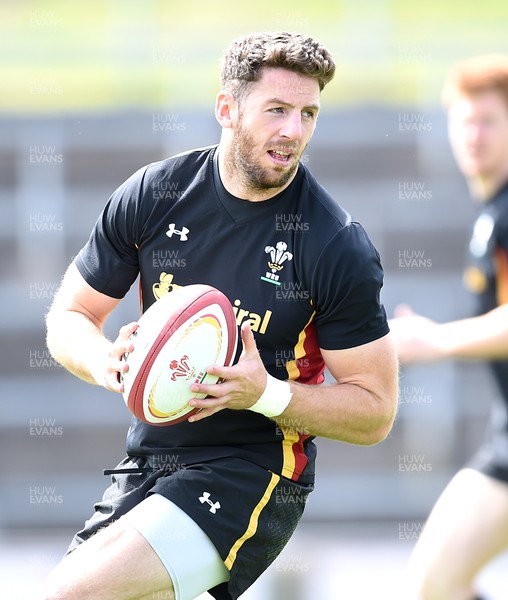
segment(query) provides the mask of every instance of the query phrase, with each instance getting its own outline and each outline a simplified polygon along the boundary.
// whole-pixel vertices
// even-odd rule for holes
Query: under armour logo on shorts
[[[218,511],[217,510],[221,508],[221,506],[219,502],[218,501],[213,503],[210,499],[209,500],[211,494],[210,493],[205,491],[199,499],[202,504],[206,502],[207,503],[208,503],[210,507],[209,511],[214,514]]]

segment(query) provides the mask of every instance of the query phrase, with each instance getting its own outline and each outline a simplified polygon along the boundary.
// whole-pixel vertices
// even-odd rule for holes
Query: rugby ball
[[[147,309],[138,320],[139,326],[132,336],[135,346],[132,352],[124,355],[122,359],[128,364],[128,371],[121,376],[124,388],[123,396],[127,406],[138,419],[150,425],[161,426],[173,425],[184,420],[199,410],[188,405],[190,399],[206,397],[190,390],[191,384],[195,382],[210,384],[217,383],[218,378],[207,373],[206,369],[212,365],[230,366],[235,358],[238,334],[236,320],[231,304],[224,294],[211,286],[195,284],[178,288],[163,296]]]

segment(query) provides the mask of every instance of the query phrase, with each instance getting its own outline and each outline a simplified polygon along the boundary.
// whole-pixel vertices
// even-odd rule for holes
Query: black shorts
[[[293,533],[301,517],[312,486],[295,483],[240,458],[229,458],[179,467],[175,464],[154,471],[154,460],[150,457],[128,457],[118,465],[112,477],[112,485],[105,491],[102,501],[96,504],[94,514],[85,524],[85,528],[76,534],[69,548],[68,553],[100,529],[121,517],[150,494],[157,493],[171,500],[197,523],[216,547],[230,573],[230,580],[211,589],[209,593],[218,600],[235,600],[262,574],[281,552]]]
[[[475,454],[467,466],[477,470],[493,478],[508,484],[508,436],[506,433],[497,431],[492,433]]]

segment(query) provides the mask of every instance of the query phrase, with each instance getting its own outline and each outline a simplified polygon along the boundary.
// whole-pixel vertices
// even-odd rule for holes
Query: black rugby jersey
[[[480,207],[479,213],[475,222],[469,247],[469,262],[464,274],[465,285],[476,295],[478,314],[483,314],[502,304],[508,303],[508,182],[493,198]],[[487,361],[492,370],[501,393],[500,403],[494,405],[493,418],[493,425],[498,430],[508,434],[508,360]]]
[[[221,183],[217,165],[217,145],[181,154],[141,168],[113,193],[84,248],[76,258],[76,265],[87,283],[100,292],[121,299],[140,273],[140,293],[142,310],[177,287],[199,283],[217,287],[231,300],[239,324],[249,320],[265,367],[276,378],[314,384],[324,381],[324,363],[319,349],[345,349],[376,340],[388,333],[387,318],[379,297],[383,276],[378,254],[364,230],[330,196],[302,164],[290,185],[276,196],[262,202],[251,202],[231,196]],[[292,427],[284,427],[252,411],[235,411],[227,409],[196,423],[183,422],[169,427],[152,427],[133,418],[127,438],[128,454],[155,455],[172,452],[181,464],[228,456],[241,456],[287,478],[304,482],[313,481],[315,447],[311,436]]]

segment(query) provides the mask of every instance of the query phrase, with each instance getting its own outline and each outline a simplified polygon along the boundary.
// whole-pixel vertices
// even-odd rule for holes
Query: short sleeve
[[[508,254],[508,210],[505,211],[497,218],[495,228],[495,238],[496,244],[504,249]]]
[[[95,224],[88,241],[75,258],[75,264],[87,283],[96,290],[114,298],[123,298],[130,288],[139,273],[138,250],[139,235],[137,231],[140,221],[139,215],[143,181],[147,166],[135,173],[113,193]]]
[[[316,312],[315,320],[319,346],[329,350],[350,348],[373,341],[387,334],[389,330],[385,311],[380,301],[380,294],[383,283],[383,271],[378,253],[362,226],[352,221],[339,231],[324,248],[317,263],[313,278],[312,289]]]

